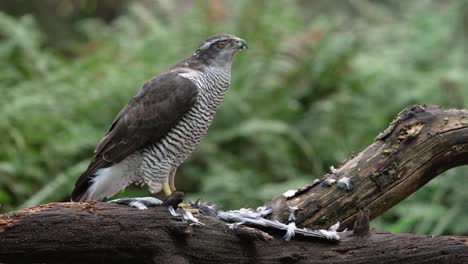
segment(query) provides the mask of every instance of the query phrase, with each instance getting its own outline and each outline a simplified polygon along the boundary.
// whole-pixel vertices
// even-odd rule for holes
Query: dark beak
[[[245,40],[241,39],[240,38],[237,42],[239,50],[240,49],[248,49],[248,46]]]

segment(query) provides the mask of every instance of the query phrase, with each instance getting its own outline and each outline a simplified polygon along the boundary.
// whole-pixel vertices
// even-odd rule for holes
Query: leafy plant
[[[311,182],[328,168],[371,143],[401,109],[411,104],[440,104],[446,107],[468,107],[464,98],[468,97],[466,67],[466,39],[461,37],[466,31],[467,1],[361,1],[337,2],[332,6],[329,1],[313,1],[297,4],[287,1],[203,1],[181,11],[175,1],[133,2],[125,13],[109,24],[97,19],[84,18],[77,21],[75,27],[87,40],[76,47],[74,57],[66,57],[45,45],[47,36],[43,34],[32,16],[15,18],[0,13],[0,114],[0,210],[6,211],[51,201],[66,201],[75,181],[91,159],[93,148],[108,128],[114,117],[146,80],[192,53],[202,39],[219,32],[233,33],[246,39],[251,49],[235,58],[231,88],[206,138],[189,160],[179,169],[175,184],[193,199],[200,197],[221,204],[225,209],[260,205],[276,194]],[[464,169],[458,169],[438,178],[375,222],[376,227],[398,232],[413,232],[429,234],[468,234],[468,227],[463,224],[468,216],[464,206],[468,198],[462,187]],[[148,195],[145,188],[130,188],[120,196]]]

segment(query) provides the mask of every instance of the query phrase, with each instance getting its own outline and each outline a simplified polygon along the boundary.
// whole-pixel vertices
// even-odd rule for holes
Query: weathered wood
[[[120,205],[101,203],[55,203],[6,214],[0,216],[0,262],[15,263],[43,262],[50,263],[367,263],[461,263],[468,261],[468,238],[419,236],[413,235],[393,235],[386,233],[375,233],[362,237],[345,236],[340,243],[328,243],[321,241],[302,241],[296,240],[285,242],[278,238],[266,241],[254,240],[237,235],[226,227],[225,223],[214,218],[200,217],[205,226],[190,226],[171,216],[164,207],[141,210]]]
[[[274,199],[275,217],[281,220],[285,205],[297,207],[296,215],[299,225],[315,228],[327,227],[338,221],[342,221],[344,227],[353,228],[357,214],[361,215],[355,226],[359,228],[359,236],[346,236],[338,245],[321,241],[296,241],[285,242],[277,238],[271,239],[262,233],[254,234],[247,229],[234,232],[228,229],[223,221],[212,218],[200,217],[205,226],[190,226],[170,216],[164,207],[142,210],[112,204],[98,203],[73,203],[51,204],[0,215],[0,262],[16,263],[33,262],[62,263],[107,263],[116,261],[134,263],[377,263],[468,263],[468,239],[461,237],[446,238],[409,235],[395,235],[372,232],[366,236],[367,220],[375,218],[411,194],[433,178],[447,169],[468,163],[468,110],[445,110],[432,106],[415,106],[402,111],[391,126],[369,147],[340,166],[336,173],[323,177],[339,179],[345,176],[353,180],[354,189],[348,192],[333,185],[328,187],[318,184],[303,189],[287,200],[281,197]]]
[[[289,199],[287,205],[300,208],[297,215],[297,223],[301,226],[313,228],[325,228],[340,220],[342,228],[352,229],[358,212],[362,209],[367,207],[370,211],[370,220],[374,219],[416,191],[436,176],[449,169],[458,166],[468,164],[468,111],[455,109],[445,110],[435,106],[413,106],[402,111],[391,125],[384,132],[379,135],[373,144],[341,165],[335,174],[324,175],[323,179],[330,178],[339,179],[345,176],[352,179],[354,188],[351,192],[332,187],[325,187],[320,183]]]

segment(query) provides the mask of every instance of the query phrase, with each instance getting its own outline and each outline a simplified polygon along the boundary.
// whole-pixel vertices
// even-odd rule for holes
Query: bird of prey
[[[232,35],[219,34],[205,40],[193,55],[183,60],[146,82],[138,92],[116,117],[107,133],[96,146],[94,158],[86,170],[77,181],[71,196],[72,201],[99,201],[112,196],[131,184],[147,184],[151,193],[157,193],[163,190],[166,196],[175,191],[174,179],[177,169],[190,155],[205,135],[230,84],[231,67],[233,57],[238,50],[248,48],[245,41]]]

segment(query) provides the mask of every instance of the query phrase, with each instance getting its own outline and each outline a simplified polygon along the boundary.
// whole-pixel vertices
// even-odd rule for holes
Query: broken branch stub
[[[458,166],[468,164],[468,111],[452,109],[445,110],[435,106],[412,106],[402,111],[395,119],[388,128],[377,137],[374,143],[361,152],[345,162],[332,174],[325,175],[322,179],[333,178],[338,180],[344,177],[351,178],[354,188],[350,191],[342,190],[333,185],[317,184],[311,188],[288,199],[287,205],[297,207],[297,223],[301,226],[312,228],[325,228],[331,224],[340,221],[342,228],[352,229],[358,212],[364,208],[369,208],[371,221],[413,193],[436,176],[449,169]]]

